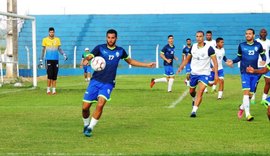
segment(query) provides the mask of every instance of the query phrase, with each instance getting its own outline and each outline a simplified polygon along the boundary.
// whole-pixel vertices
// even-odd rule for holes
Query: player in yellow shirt
[[[59,54],[58,52],[64,56],[64,60],[67,60],[67,56],[61,48],[61,43],[60,38],[54,36],[55,31],[53,27],[50,27],[49,30],[49,36],[42,39],[42,55],[40,60],[40,64],[44,63],[43,62],[44,55],[45,55],[45,59],[47,72],[47,94],[51,94],[51,92],[50,88],[52,87],[52,94],[56,94],[56,83],[58,72],[59,64],[58,66],[59,60]],[[46,56],[45,54],[46,52]]]

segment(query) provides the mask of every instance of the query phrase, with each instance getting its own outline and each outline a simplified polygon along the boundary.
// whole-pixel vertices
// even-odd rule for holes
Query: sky
[[[44,1],[40,0],[17,0],[18,6],[18,13],[21,15],[27,15],[31,14],[35,15],[42,14],[151,14],[174,13],[241,13],[270,12],[270,0],[112,0],[48,0]],[[0,0],[0,11],[6,12],[7,0]]]

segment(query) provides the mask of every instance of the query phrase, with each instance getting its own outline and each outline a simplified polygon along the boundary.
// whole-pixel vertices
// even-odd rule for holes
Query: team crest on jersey
[[[110,94],[110,89],[107,89],[107,93]]]
[[[258,47],[256,45],[255,47],[255,51],[258,51]]]
[[[119,57],[120,54],[117,50],[116,55],[116,57]]]

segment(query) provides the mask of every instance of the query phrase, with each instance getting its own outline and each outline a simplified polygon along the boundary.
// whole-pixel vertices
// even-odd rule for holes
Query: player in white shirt
[[[224,44],[224,39],[219,37],[219,38],[216,39],[216,47],[214,47],[215,52],[217,60],[218,66],[218,75],[219,81],[218,79],[219,88],[218,95],[218,99],[221,99],[223,94],[224,86],[224,76],[223,65],[223,61],[225,61],[227,65],[229,65],[227,61],[229,61],[230,60],[226,58],[225,53],[225,49],[223,48]],[[214,82],[214,73],[215,72],[211,71],[211,74],[209,78],[209,83],[214,85],[213,86],[212,91],[215,91],[216,87],[216,84]]]
[[[262,46],[266,56],[266,63],[264,64],[268,64],[270,61],[269,57],[270,45],[270,40],[266,38],[267,36],[267,30],[265,29],[261,29],[260,32],[260,37],[255,40],[260,43],[261,43]],[[269,71],[265,74],[264,75],[265,83],[264,88],[264,92],[262,96],[262,101],[266,99],[267,98],[270,86],[270,71]],[[251,104],[255,104],[255,95],[256,89],[253,95],[251,100]],[[258,67],[263,69],[264,65],[260,65],[259,61],[260,62],[262,61],[261,57],[259,57],[258,62]],[[259,80],[258,81],[259,83]]]
[[[204,42],[209,45],[213,47],[213,48],[216,47],[216,41],[212,39],[212,31],[208,30],[206,33],[206,40]],[[204,91],[205,92],[207,93],[208,91],[207,86]],[[211,72],[211,69],[210,70]]]
[[[210,75],[210,65],[211,59],[213,62],[213,67],[215,74],[215,83],[218,79],[218,72],[217,61],[214,49],[209,45],[204,42],[204,32],[202,31],[197,31],[196,36],[197,43],[193,44],[187,57],[177,70],[177,73],[181,72],[186,64],[191,60],[191,65],[190,84],[190,88],[189,92],[192,97],[192,102],[193,108],[190,117],[196,117],[196,113],[198,108],[202,101],[202,96],[206,87],[207,87],[208,83],[208,79]],[[196,88],[198,84],[198,90],[196,94]]]

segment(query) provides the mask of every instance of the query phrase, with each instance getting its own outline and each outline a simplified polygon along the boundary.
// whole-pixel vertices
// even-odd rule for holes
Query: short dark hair
[[[198,33],[202,33],[204,37],[204,32],[200,30],[195,33],[197,34]]]
[[[245,31],[248,31],[249,30],[253,32],[253,34],[255,34],[255,30],[251,28],[249,28]]]
[[[221,42],[219,41],[225,40],[223,38],[219,37],[216,39],[216,43]]]
[[[186,41],[191,40],[190,38],[187,38]]]
[[[168,35],[168,38],[173,37],[173,35]]]
[[[206,30],[206,34],[212,34],[212,31],[208,30],[207,32]]]
[[[50,31],[54,31],[56,30],[52,27],[49,27],[49,33]]]
[[[117,31],[113,29],[109,29],[106,34],[106,35],[111,34],[115,34],[115,37],[117,37]]]

